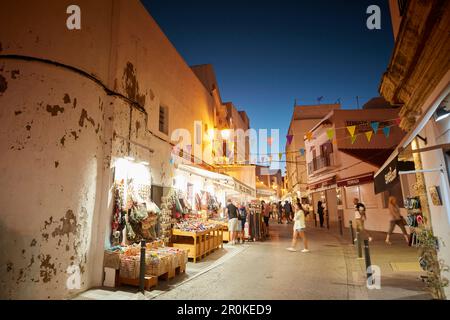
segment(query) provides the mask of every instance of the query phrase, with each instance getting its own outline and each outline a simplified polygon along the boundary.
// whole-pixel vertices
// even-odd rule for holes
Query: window
[[[378,208],[377,201],[377,196],[374,192],[374,187],[372,183],[366,184],[355,186],[345,187],[345,191],[346,209],[353,209],[354,207],[353,202],[354,198],[358,198],[360,202],[364,204],[366,208]]]
[[[163,106],[160,106],[159,117],[159,131],[167,135],[169,130],[168,127],[168,116],[169,118],[168,112],[168,108]]]

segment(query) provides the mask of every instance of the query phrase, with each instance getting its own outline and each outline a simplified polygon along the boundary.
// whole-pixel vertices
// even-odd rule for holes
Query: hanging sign
[[[334,136],[334,129],[328,129],[327,132],[327,136],[329,140],[332,140]]]

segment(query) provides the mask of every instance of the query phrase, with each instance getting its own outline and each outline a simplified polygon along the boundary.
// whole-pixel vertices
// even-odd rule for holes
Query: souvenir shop
[[[422,229],[431,230],[438,243],[437,248],[438,256],[446,265],[450,265],[450,247],[444,245],[450,241],[449,232],[450,226],[450,188],[449,184],[450,144],[449,132],[450,127],[449,86],[438,99],[434,102],[417,122],[415,126],[403,140],[381,169],[375,175],[375,188],[377,192],[385,191],[399,195],[406,214],[406,220],[411,232],[411,245],[420,246],[417,236],[417,232]],[[394,192],[396,184],[400,185],[400,192]]]
[[[188,255],[185,249],[169,247],[172,221],[172,217],[162,215],[163,211],[151,200],[151,170],[147,162],[137,162],[131,158],[116,158],[114,162],[114,201],[111,226],[110,246],[105,250],[104,267],[105,274],[104,285],[112,287],[126,284],[135,286],[139,285],[141,245],[145,243],[145,285],[147,289],[157,285],[159,279],[170,279],[185,271]]]

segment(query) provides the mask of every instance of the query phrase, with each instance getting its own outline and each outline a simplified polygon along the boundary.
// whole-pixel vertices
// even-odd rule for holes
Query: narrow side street
[[[416,270],[418,266],[415,249],[404,246],[400,235],[393,235],[393,246],[385,245],[382,232],[374,235],[375,239],[371,246],[372,263],[380,266],[382,271],[381,290],[367,290],[364,271],[364,260],[357,259],[355,248],[351,245],[348,229],[342,238],[336,230],[319,229],[311,225],[308,232],[311,253],[290,252],[285,249],[290,246],[292,225],[280,225],[271,220],[271,239],[264,242],[249,243],[233,246],[226,244],[224,249],[216,252],[196,264],[189,261],[186,274],[169,281],[161,281],[156,289],[146,293],[145,297],[129,287],[124,287],[117,291],[94,289],[80,295],[77,299],[124,299],[201,300],[205,299],[244,300],[254,299],[261,300],[269,298],[277,300],[347,300],[386,299],[429,299],[428,293],[424,292],[422,283],[418,279],[422,272]]]

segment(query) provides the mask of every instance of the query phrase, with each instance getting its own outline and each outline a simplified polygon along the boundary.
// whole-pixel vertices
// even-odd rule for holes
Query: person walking
[[[317,208],[317,212],[319,216],[320,227],[323,228],[324,226],[324,207],[322,201],[318,201]]]
[[[390,236],[391,236],[396,225],[399,226],[402,232],[404,237],[407,244],[409,244],[409,238],[405,227],[406,223],[406,222],[400,213],[400,209],[397,203],[397,201],[395,197],[391,196],[389,198],[389,207],[388,205],[390,215],[391,215],[390,225],[385,242],[390,245],[392,244],[390,241]]]
[[[241,234],[240,239],[241,237],[241,243],[243,243],[246,237],[245,236],[245,226],[247,219],[247,211],[245,206],[242,202],[239,208],[239,212],[241,228]]]
[[[288,225],[289,224],[291,220],[291,206],[289,202],[289,201],[286,200],[284,206],[286,220]]]
[[[308,242],[307,237],[305,233],[306,228],[305,217],[305,212],[303,209],[302,205],[298,203],[294,205],[295,211],[294,219],[293,236],[291,247],[287,248],[287,250],[293,252],[297,251],[296,249],[297,239],[300,238],[303,240],[304,250],[303,248],[302,252],[305,253],[309,252],[308,246]]]
[[[368,238],[369,242],[372,241],[372,238],[365,228],[364,224],[366,219],[367,219],[366,214],[366,208],[364,204],[360,203],[358,198],[354,198],[355,214],[355,223],[357,231],[361,233],[364,233],[367,238]],[[356,238],[355,241],[357,240]]]
[[[278,204],[278,217],[277,215],[278,220],[278,224],[282,224],[283,214],[283,207],[281,201],[279,201]]]
[[[227,202],[228,204],[226,208],[227,213],[228,217],[228,228],[230,235],[230,244],[235,245],[236,243],[236,236],[238,220],[238,209],[232,202],[230,198]]]
[[[263,207],[263,216],[265,227],[265,231],[264,235],[266,238],[269,234],[269,223],[270,217],[271,207],[270,203],[265,203]]]

